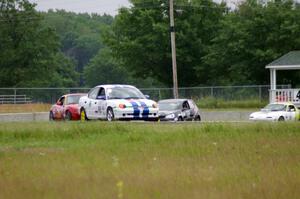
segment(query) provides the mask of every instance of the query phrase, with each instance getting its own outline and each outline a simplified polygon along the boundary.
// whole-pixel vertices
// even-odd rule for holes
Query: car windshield
[[[71,95],[67,97],[66,100],[66,104],[78,104],[79,103],[79,99],[84,95]]]
[[[166,111],[178,110],[181,109],[181,102],[160,102],[158,103],[159,107],[159,110]]]
[[[283,104],[271,104],[267,105],[265,108],[264,106],[264,110],[275,111],[284,111],[286,106]]]
[[[107,93],[108,99],[145,99],[145,97],[138,89],[131,87],[114,87],[116,88],[111,88],[107,89]]]

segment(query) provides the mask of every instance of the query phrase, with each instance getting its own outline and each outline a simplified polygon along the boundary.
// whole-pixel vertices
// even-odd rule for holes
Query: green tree
[[[145,78],[137,77],[129,71],[112,56],[111,50],[107,48],[102,48],[104,49],[99,50],[98,54],[93,58],[91,60],[88,65],[84,69],[84,74],[85,84],[90,87],[101,84],[131,84],[135,85],[140,88],[143,88],[157,86],[161,86],[162,84],[150,77]]]
[[[290,51],[300,49],[300,9],[293,1],[287,0],[280,0],[263,4],[252,0],[248,0],[241,3],[235,11],[229,13],[222,22],[222,27],[218,32],[217,36],[212,40],[214,44],[210,46],[208,54],[204,58],[208,70],[208,77],[210,84],[269,84],[269,71],[265,69],[265,65],[282,55]],[[299,73],[293,71],[288,76],[289,81],[299,79]],[[282,78],[278,78],[279,83],[289,83]],[[284,73],[280,73],[282,76]],[[196,69],[201,70],[201,68]]]
[[[59,45],[58,38],[53,29],[42,25],[42,17],[35,9],[35,4],[30,3],[28,0],[0,0],[0,85],[4,87],[39,86],[57,85],[51,80],[57,76],[68,79],[68,82],[74,85],[74,80],[77,74],[73,73],[63,76],[61,71],[71,70],[74,65],[64,63],[60,60],[66,60],[59,50]],[[70,67],[62,70],[62,65]]]
[[[92,87],[96,85],[103,84],[113,84],[120,83],[118,84],[126,83],[129,75],[124,68],[119,67],[116,61],[111,55],[111,53],[109,49],[103,49],[99,51],[99,52],[90,62],[84,69],[84,76],[86,85]]]
[[[132,0],[133,7],[129,8],[123,8],[116,17],[112,26],[112,30],[104,35],[105,44],[111,48],[115,57],[137,76],[142,77],[152,77],[168,86],[172,86],[172,64],[170,48],[169,15],[168,0],[155,0],[150,2],[146,2],[141,0]],[[201,84],[206,82],[206,74],[202,73],[199,79],[194,68],[202,66],[202,58],[206,53],[206,49],[210,44],[212,39],[215,35],[220,20],[226,10],[224,4],[220,5],[209,0],[201,1],[203,0],[192,1],[184,0],[175,5],[176,9],[182,10],[178,14],[176,11],[175,21],[178,69],[179,86],[188,86]]]
[[[76,63],[76,72],[83,73],[84,68],[89,62],[97,53],[100,49],[104,47],[101,40],[101,34],[103,30],[107,28],[113,21],[113,17],[108,15],[86,14],[77,14],[72,12],[68,12],[63,10],[50,10],[42,15],[45,17],[44,23],[48,26],[54,28],[59,37],[59,40],[61,44],[61,49],[64,54],[73,59]],[[84,83],[82,77],[80,81],[78,78],[78,83],[83,86]]]

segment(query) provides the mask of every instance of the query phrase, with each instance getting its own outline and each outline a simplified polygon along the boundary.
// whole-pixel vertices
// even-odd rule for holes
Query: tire
[[[65,120],[70,121],[72,120],[72,116],[71,112],[67,111],[66,110],[65,116]]]
[[[107,121],[113,121],[114,119],[114,115],[113,111],[111,107],[110,106],[107,110],[107,112],[106,117]]]
[[[183,121],[183,119],[184,118],[180,117],[179,116],[178,121]]]
[[[201,120],[201,118],[199,114],[194,120],[195,121],[196,121],[200,122]]]
[[[80,112],[80,120],[83,121],[88,121],[88,119],[86,115],[86,113],[84,109],[81,109]]]
[[[282,116],[280,116],[278,120],[279,121],[285,121],[284,117]]]
[[[54,115],[52,111],[50,111],[49,116],[49,121],[54,121],[55,120]]]

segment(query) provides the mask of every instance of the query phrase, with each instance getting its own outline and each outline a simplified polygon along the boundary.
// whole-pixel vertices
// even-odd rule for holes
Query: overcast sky
[[[104,14],[104,13],[112,15],[116,15],[120,7],[129,7],[130,5],[129,1],[127,0],[31,0],[31,2],[33,2],[37,4],[37,10],[44,11],[46,11],[50,9],[63,9],[68,11],[79,12],[84,12],[93,13]]]

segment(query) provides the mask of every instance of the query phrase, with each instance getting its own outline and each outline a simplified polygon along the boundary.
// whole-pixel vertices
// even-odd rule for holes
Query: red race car
[[[79,120],[80,118],[78,103],[80,98],[83,96],[87,95],[83,93],[77,93],[75,94],[67,94],[62,96],[58,99],[57,103],[52,106],[49,113],[49,120]]]

